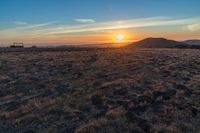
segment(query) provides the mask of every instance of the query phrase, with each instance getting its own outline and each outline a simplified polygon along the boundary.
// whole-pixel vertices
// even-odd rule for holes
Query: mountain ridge
[[[186,43],[177,41],[164,38],[155,38],[149,37],[151,38],[148,38],[132,43],[126,46],[127,47],[143,48],[200,48],[200,46],[194,45],[190,45]]]
[[[190,40],[186,40],[182,42],[190,45],[199,45],[200,47],[200,40],[198,39],[194,39]]]

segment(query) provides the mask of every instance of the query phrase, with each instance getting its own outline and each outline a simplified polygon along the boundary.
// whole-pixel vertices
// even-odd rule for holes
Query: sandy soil
[[[185,132],[196,133],[200,132],[200,50],[184,49],[101,49],[103,50],[48,52],[0,52],[0,132],[17,132],[32,133],[36,132],[65,133],[71,132],[82,133],[134,133],[157,132],[162,133],[175,132],[180,133]]]

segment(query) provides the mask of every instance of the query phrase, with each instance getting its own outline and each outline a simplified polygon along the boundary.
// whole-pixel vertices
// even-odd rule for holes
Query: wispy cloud
[[[17,29],[26,30],[31,29],[35,29],[38,28],[36,29],[41,28],[47,27],[46,28],[49,26],[54,24],[56,22],[47,22],[47,23],[33,24],[28,24],[30,25],[16,27]]]
[[[72,28],[63,26],[61,27],[53,28],[49,30],[48,34],[66,34],[84,32],[90,32],[96,31],[113,30],[119,29],[134,28],[147,27],[160,26],[176,26],[187,25],[191,24],[200,20],[200,18],[192,18],[178,19],[174,19],[166,17],[154,17],[150,18],[132,19],[125,20],[101,22],[89,24],[83,24]]]
[[[28,23],[27,22],[19,21],[15,21],[14,24],[17,25],[28,25]]]
[[[193,31],[200,31],[200,23],[195,23],[197,24],[192,24],[187,26],[188,30]]]
[[[4,39],[23,38],[36,38],[49,37],[47,36],[54,37],[59,37],[63,35],[69,35],[73,34],[78,35],[83,34],[87,35],[87,34],[95,32],[96,33],[101,33],[104,31],[110,31],[120,29],[130,29],[148,27],[169,26],[180,26],[187,27],[189,31],[193,31],[200,30],[200,24],[196,22],[200,22],[200,17],[188,18],[179,18],[177,19],[168,17],[164,17],[160,16],[162,17],[154,17],[146,18],[132,19],[113,21],[95,22],[94,20],[90,19],[78,19],[74,20],[80,24],[75,23],[77,24],[67,25],[68,24],[61,25],[57,23],[53,22],[42,23],[36,24],[32,24],[20,22],[19,21],[15,28],[9,28],[1,30],[0,31],[0,39]]]
[[[47,29],[51,27],[55,22],[51,22],[36,24],[30,24],[23,22],[25,23],[21,22],[17,22],[17,24],[15,20],[16,27],[8,28],[0,30],[0,39],[12,39],[21,38],[32,37],[30,38],[42,37],[40,36],[47,34],[40,31],[42,29]]]
[[[93,19],[74,19],[75,22],[82,23],[92,23],[97,22]]]

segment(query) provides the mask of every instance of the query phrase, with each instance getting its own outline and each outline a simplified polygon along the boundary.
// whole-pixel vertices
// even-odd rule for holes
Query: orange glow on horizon
[[[36,36],[28,36],[18,37],[11,39],[8,38],[2,39],[0,43],[3,45],[4,44],[11,44],[14,42],[22,42],[25,44],[40,45],[44,44],[49,45],[63,45],[67,44],[71,45],[76,44],[104,44],[108,43],[110,45],[114,44],[114,46],[120,46],[129,43],[141,40],[150,37],[163,37],[165,38],[179,41],[189,39],[199,38],[199,36],[194,33],[190,33],[190,35],[184,33],[176,32],[172,34],[160,33],[153,33],[137,31],[138,30],[132,31],[128,29],[121,29],[119,30],[114,30],[98,32],[91,33],[85,34],[69,35],[71,34],[65,35],[56,35]]]

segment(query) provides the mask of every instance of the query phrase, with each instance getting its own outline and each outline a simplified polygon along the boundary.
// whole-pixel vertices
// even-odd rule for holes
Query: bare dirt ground
[[[103,50],[46,52],[4,52],[0,53],[0,132],[13,132],[32,133],[36,132],[65,133],[69,133],[73,132],[80,133],[141,133],[150,132],[167,133],[173,132],[180,133],[184,132],[196,133],[200,132],[200,50],[184,49],[101,49]]]

